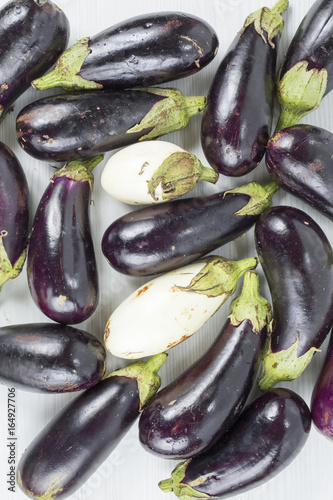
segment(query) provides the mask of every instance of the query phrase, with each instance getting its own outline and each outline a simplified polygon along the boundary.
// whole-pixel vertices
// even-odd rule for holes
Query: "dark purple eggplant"
[[[197,197],[173,201],[136,210],[114,221],[105,231],[102,241],[102,250],[110,265],[118,271],[127,274],[135,276],[145,276],[165,272],[185,265],[193,261],[215,249],[241,236],[253,226],[262,212],[270,205],[272,196],[278,187],[274,181],[263,186],[254,182],[230,191],[223,192],[205,197]]]
[[[28,283],[33,300],[43,313],[51,319],[60,323],[73,324],[82,322],[90,317],[97,307],[98,299],[98,279],[94,249],[90,228],[89,211],[93,181],[92,169],[102,160],[104,156],[97,156],[81,162],[73,161],[56,171],[42,197],[35,215],[30,239],[27,262]]]
[[[321,128],[308,125],[296,125],[277,132],[269,141],[266,154],[266,162],[268,170],[273,179],[278,182],[281,187],[307,202],[333,220],[333,134]]]
[[[20,273],[25,262],[28,239],[29,227],[29,198],[28,187],[26,177],[22,167],[15,155],[6,145],[0,142],[0,200],[1,204],[0,217],[0,289],[6,281],[16,278]]]
[[[190,458],[205,451],[228,431],[239,415],[251,390],[257,372],[271,319],[271,311],[269,303],[259,294],[259,279],[257,274],[247,271],[245,277],[241,295],[232,301],[229,316],[218,337],[206,353],[187,370],[155,396],[142,413],[139,424],[139,435],[141,443],[148,451],[166,458]]]
[[[31,391],[39,391],[51,393],[61,393],[79,391],[95,385],[104,376],[105,368],[106,353],[103,346],[96,337],[87,332],[63,325],[47,323],[39,324],[24,324],[7,326],[0,328],[0,383]]]
[[[277,89],[277,95],[281,108],[281,113],[277,126],[278,130],[297,124],[305,115],[318,107],[323,97],[333,89],[333,0],[316,0],[301,23],[288,49],[281,67]]]
[[[286,206],[272,208],[261,216],[255,227],[255,237],[258,256],[268,282],[272,299],[274,325],[263,358],[263,368],[259,383],[262,391],[283,380],[293,380],[303,372],[326,337],[333,322],[333,253],[332,248],[323,231],[313,219],[301,210]]]
[[[311,415],[309,409],[303,399],[291,390],[279,388],[274,390],[267,391],[260,396],[247,407],[225,437],[206,452],[190,460],[181,463],[173,470],[171,478],[158,483],[163,492],[174,492],[180,500],[222,498],[226,498],[250,490],[266,482],[275,476],[289,465],[299,453],[307,441],[311,426]]]
[[[144,14],[119,23],[99,33],[93,37],[87,37],[83,38],[70,48],[59,58],[53,71],[32,83],[35,88],[39,90],[56,87],[60,87],[66,90],[99,89],[117,89],[138,86],[151,86],[171,81],[191,75],[199,71],[212,61],[218,50],[218,41],[216,33],[207,23],[195,16],[177,12],[163,12],[151,14]]]
[[[139,361],[112,373],[67,405],[40,433],[24,452],[17,466],[17,482],[24,493],[31,498],[55,499],[68,497],[81,487],[111,453],[128,431],[138,416],[143,407],[160,387],[160,378],[156,373],[166,358],[166,354],[158,354],[146,362]]]
[[[280,0],[271,10],[265,7],[248,16],[243,28],[234,40],[218,69],[210,88],[202,123],[202,146],[207,160],[213,168],[222,174],[230,176],[241,176],[253,170],[262,161],[270,134],[274,103],[276,62],[278,41],[284,25],[282,14],[288,7],[288,0]]]
[[[3,6],[0,11],[0,118],[2,119],[13,103],[24,91],[28,89],[32,80],[41,76],[54,64],[59,56],[66,48],[69,36],[69,22],[63,11],[50,0],[12,0]]]
[[[185,97],[178,89],[154,88],[136,88],[116,91],[101,91],[66,94],[44,98],[25,107],[17,117],[17,135],[19,143],[24,150],[32,156],[41,160],[64,161],[100,154],[136,142],[157,137],[180,129],[186,126],[191,116],[197,114],[205,107],[206,97]]]

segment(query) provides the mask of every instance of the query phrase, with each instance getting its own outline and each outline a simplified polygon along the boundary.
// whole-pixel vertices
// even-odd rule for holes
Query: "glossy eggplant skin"
[[[69,36],[69,22],[63,11],[50,0],[15,0],[7,3],[0,11],[0,80],[1,84],[0,103],[0,116],[3,117],[13,103],[24,91],[28,89],[32,80],[43,75],[56,61],[60,54],[65,50]]]
[[[99,340],[89,333],[78,329],[63,325],[48,323],[11,325],[0,328],[0,383],[31,391],[51,393],[61,393],[79,391],[95,385],[104,376],[106,355],[105,349]]]
[[[333,220],[333,134],[321,128],[309,125],[296,125],[277,132],[269,141],[266,154],[266,162],[268,170],[273,179],[278,182],[281,187],[307,202]]]

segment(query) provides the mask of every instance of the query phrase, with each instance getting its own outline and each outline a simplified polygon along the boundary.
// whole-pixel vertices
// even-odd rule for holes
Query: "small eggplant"
[[[281,206],[272,208],[261,216],[255,227],[255,234],[258,256],[268,282],[272,298],[274,325],[263,358],[263,369],[259,382],[260,388],[264,390],[283,380],[292,380],[298,377],[310,362],[313,356],[325,339],[333,322],[333,252],[330,244],[322,230],[311,217],[302,211],[291,207]]]
[[[123,358],[131,359],[140,358],[168,350],[192,335],[200,328],[235,291],[239,278],[248,270],[254,269],[257,264],[257,258],[250,258],[239,261],[231,261],[219,256],[211,256],[158,277],[142,286],[134,292],[117,307],[108,320],[105,330],[104,340],[106,348],[114,355]]]
[[[226,498],[250,490],[266,482],[275,476],[289,465],[299,453],[307,441],[311,426],[311,415],[309,409],[303,399],[291,390],[279,388],[274,390],[267,391],[260,396],[247,407],[225,437],[223,438],[205,453],[181,463],[175,468],[170,479],[162,480],[159,485],[163,492],[173,492],[180,500]]]
[[[94,249],[90,228],[89,211],[93,181],[92,169],[102,160],[104,156],[97,156],[80,162],[73,161],[56,171],[42,197],[36,212],[29,245],[27,263],[28,283],[33,300],[43,313],[51,319],[60,323],[73,324],[82,322],[91,316],[97,307],[98,299],[98,279]]]
[[[159,354],[146,362],[140,361],[112,373],[68,404],[40,433],[24,452],[17,466],[17,482],[22,491],[30,498],[48,499],[65,498],[71,495],[85,483],[116,447],[135,421],[143,407],[160,387],[160,377],[156,374],[166,358],[166,354]]]
[[[199,71],[212,61],[218,50],[218,40],[215,32],[207,23],[195,16],[177,12],[162,12],[151,14],[144,14],[119,23],[99,33],[93,37],[87,37],[83,38],[70,48],[59,58],[53,71],[31,83],[36,89],[41,90],[56,87],[60,87],[66,90],[117,89],[139,86],[151,86],[171,81],[191,75]]]
[[[30,391],[39,391],[51,393],[61,393],[79,391],[95,385],[104,376],[105,368],[106,353],[103,346],[96,337],[87,332],[63,325],[43,323],[39,324],[31,324],[13,325],[0,328],[0,382],[7,385],[13,386]]]
[[[204,96],[194,97],[185,97],[178,89],[154,88],[136,88],[116,91],[103,91],[76,93],[47,97],[26,106],[17,117],[17,135],[19,143],[24,150],[32,156],[41,160],[64,161],[83,158],[102,153],[143,140],[152,139],[180,129],[186,126],[191,116],[196,114],[204,108],[206,100]]]
[[[139,425],[139,433],[140,441],[147,450],[165,458],[189,458],[202,453],[225,434],[236,420],[244,405],[252,387],[260,363],[261,355],[265,343],[267,330],[271,321],[271,311],[269,303],[259,294],[259,276],[252,272],[246,272],[241,295],[231,302],[230,315],[217,338],[208,351],[185,372],[156,395],[141,414]]]
[[[309,203],[328,217],[333,221],[333,134],[321,128],[308,125],[296,125],[279,131],[271,138],[267,146],[266,161],[268,170],[273,179],[278,182],[281,187]]]
[[[297,123],[307,114],[318,107],[323,97],[333,89],[333,0],[316,0],[302,21],[288,49],[281,67],[277,89],[277,95],[281,108],[281,112],[277,126],[277,130],[289,127]]]
[[[32,80],[41,76],[50,68],[65,49],[69,38],[69,22],[63,11],[50,0],[12,0],[0,9],[0,117],[2,120],[13,103],[24,91],[28,89]]]
[[[118,200],[131,204],[151,204],[162,203],[179,197],[185,194],[195,187],[198,182],[202,180],[213,183],[217,182],[219,175],[213,169],[204,167],[197,157],[174,144],[164,141],[146,141],[146,142],[134,144],[123,149],[113,155],[107,163],[102,173],[101,180],[102,186],[106,192]]]
[[[208,162],[219,173],[230,176],[242,176],[253,170],[262,161],[270,134],[274,105],[277,46],[284,24],[282,15],[288,6],[288,0],[281,0],[271,9],[265,7],[248,16],[242,30],[236,37],[218,69],[210,88],[202,123],[202,147]]]
[[[0,198],[1,202],[0,219],[0,290],[5,282],[18,276],[21,271],[25,261],[28,241],[29,225],[29,198],[28,187],[26,177],[21,165],[12,151],[4,144],[0,142]]]
[[[119,272],[135,276],[145,276],[165,272],[188,264],[219,247],[241,236],[251,228],[265,209],[270,206],[272,196],[278,187],[274,181],[263,186],[259,183],[253,182],[235,189],[203,197],[197,197],[174,201],[160,205],[139,209],[121,217],[115,221],[106,229],[102,241],[102,251],[111,266]]]

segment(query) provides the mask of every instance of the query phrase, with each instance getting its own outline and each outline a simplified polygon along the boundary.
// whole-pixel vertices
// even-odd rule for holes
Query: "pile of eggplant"
[[[333,332],[333,270],[333,248],[322,227],[298,205],[301,201],[333,221],[333,131],[298,122],[317,107],[333,87],[333,0],[315,0],[291,42],[279,69],[277,65],[279,44],[287,18],[288,0],[282,0],[249,14],[217,66],[203,95],[187,96],[180,90],[163,84],[196,75],[218,57],[218,33],[205,20],[188,13],[167,11],[139,15],[82,38],[68,48],[70,28],[65,12],[50,0],[11,0],[0,8],[0,121],[6,117],[15,101],[30,87],[32,99],[16,113],[16,136],[22,158],[32,157],[37,169],[43,168],[38,161],[51,162],[55,169],[33,214],[26,166],[6,144],[0,142],[0,290],[4,284],[8,293],[27,262],[24,293],[30,294],[36,313],[51,321],[0,325],[0,383],[17,390],[54,394],[80,392],[35,437],[16,464],[16,484],[30,499],[65,499],[82,487],[113,451],[137,420],[139,444],[157,458],[182,460],[159,486],[163,492],[173,492],[180,500],[226,498],[261,485],[287,467],[305,445],[313,422],[319,433],[333,441]],[[235,292],[228,313],[210,346],[190,366],[162,388],[158,370],[185,353],[182,343],[202,329],[214,314],[219,322],[226,303]],[[322,369],[314,385],[310,405],[290,387],[273,387],[299,378],[315,356],[322,356]],[[200,135],[203,161],[189,150],[158,138],[191,126],[194,120],[201,120]],[[125,207],[126,214],[114,219],[108,210],[103,211],[104,234],[98,235],[90,220],[96,180],[118,212]],[[144,279],[121,303],[110,303],[104,295],[106,287],[134,277]],[[291,204],[273,204],[274,193],[288,191]],[[252,235],[254,252],[236,251]],[[117,364],[120,360],[136,360],[111,372],[107,364]],[[60,87],[59,92],[36,99],[37,92]],[[250,173],[266,164],[260,183]],[[229,178],[246,176],[244,183],[228,184]],[[280,105],[280,117],[274,117],[276,98]],[[270,302],[260,294],[260,286],[266,288]],[[326,355],[320,352],[327,341]]]

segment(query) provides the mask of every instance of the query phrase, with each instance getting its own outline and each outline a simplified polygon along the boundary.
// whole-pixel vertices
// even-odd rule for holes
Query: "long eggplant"
[[[12,0],[0,9],[0,119],[2,119],[13,103],[24,91],[28,89],[32,80],[41,76],[54,64],[60,55],[66,48],[69,37],[69,22],[63,11],[50,0]]]
[[[293,125],[295,126],[278,131],[269,141],[266,154],[266,162],[268,170],[273,179],[278,182],[281,187],[307,202],[333,220],[333,134],[321,128],[309,125]]]
[[[24,452],[17,466],[17,482],[24,493],[31,498],[55,499],[68,497],[81,487],[111,453],[128,431],[144,406],[160,387],[160,377],[156,374],[166,358],[166,354],[159,354],[146,362],[136,362],[112,373],[70,403],[45,427]]]
[[[274,181],[263,186],[254,182],[235,189],[208,196],[190,198],[139,209],[121,217],[112,223],[105,231],[102,241],[102,251],[111,266],[119,272],[135,276],[145,276],[165,272],[187,264],[221,246],[241,236],[253,226],[263,211],[270,206],[272,196],[278,187]]]
[[[218,309],[235,291],[239,278],[248,270],[254,269],[257,265],[257,258],[249,258],[238,261],[231,261],[219,256],[211,256],[160,276],[143,285],[124,300],[112,313],[106,325],[104,337],[105,346],[115,356],[131,359],[140,358],[168,350],[194,334]]]
[[[101,379],[105,372],[106,354],[104,347],[97,338],[87,332],[63,325],[47,323],[31,324],[11,325],[0,328],[0,383],[31,391],[39,391],[51,393],[61,393],[79,391],[93,386]]]
[[[218,50],[218,40],[215,31],[204,21],[195,16],[177,12],[163,12],[151,14],[145,14],[126,20],[106,29],[94,36],[83,38],[70,48],[59,58],[54,69],[47,75],[32,82],[33,87],[40,90],[56,87],[60,87],[66,90],[101,89],[118,89],[139,86],[149,86],[164,83],[191,75],[199,71],[212,61]]]
[[[27,182],[24,170],[13,152],[4,144],[0,142],[0,198],[1,202],[0,219],[0,290],[5,282],[18,276],[21,271],[25,261],[28,241],[29,225],[29,195]]]
[[[281,67],[277,89],[277,95],[281,108],[281,112],[277,126],[278,130],[297,124],[304,116],[318,107],[324,96],[328,94],[333,88],[333,0],[316,0],[302,21],[288,49]]]
[[[163,480],[158,484],[164,492],[173,492],[180,500],[226,498],[250,490],[268,481],[288,466],[299,453],[307,441],[311,426],[311,415],[309,409],[303,399],[291,390],[279,388],[274,390],[266,391],[248,406],[224,438],[206,452],[196,457],[181,463],[175,468],[170,479]]]
[[[228,318],[216,340],[205,354],[173,382],[158,392],[142,413],[139,422],[139,434],[140,440],[145,449],[165,458],[188,458],[203,453],[227,432],[236,420],[242,409],[250,392],[257,372],[271,319],[271,311],[269,303],[259,294],[259,276],[252,272],[246,272],[244,278],[243,288],[240,296],[232,301]]]
[[[202,146],[207,160],[219,173],[230,176],[241,176],[253,170],[262,160],[270,134],[274,104],[276,63],[278,42],[284,25],[282,15],[288,6],[288,0],[280,0],[271,10],[265,7],[251,14],[246,20],[243,28],[234,40],[218,69],[210,88],[202,123]]]
[[[68,163],[54,174],[41,199],[35,215],[29,246],[27,261],[27,270],[29,287],[33,300],[43,313],[51,319],[60,323],[73,324],[82,322],[91,316],[97,307],[98,299],[98,279],[94,249],[90,228],[89,211],[93,181],[92,169],[102,160],[104,156],[97,156],[80,162],[74,161]]]
[[[24,150],[32,156],[41,160],[64,161],[82,158],[102,153],[143,140],[156,138],[160,136],[180,129],[186,126],[191,116],[196,114],[204,108],[206,100],[204,96],[194,97],[185,97],[178,89],[154,88],[136,88],[123,90],[71,93],[48,97],[39,100],[25,107],[17,117],[17,135],[19,143]]]
[[[268,282],[272,299],[274,326],[268,341],[263,360],[263,368],[259,381],[260,388],[264,390],[283,380],[293,380],[303,372],[326,337],[333,322],[333,253],[332,248],[323,231],[313,219],[302,211],[291,207],[281,206],[272,208],[261,216],[255,227],[255,237],[258,256]]]

